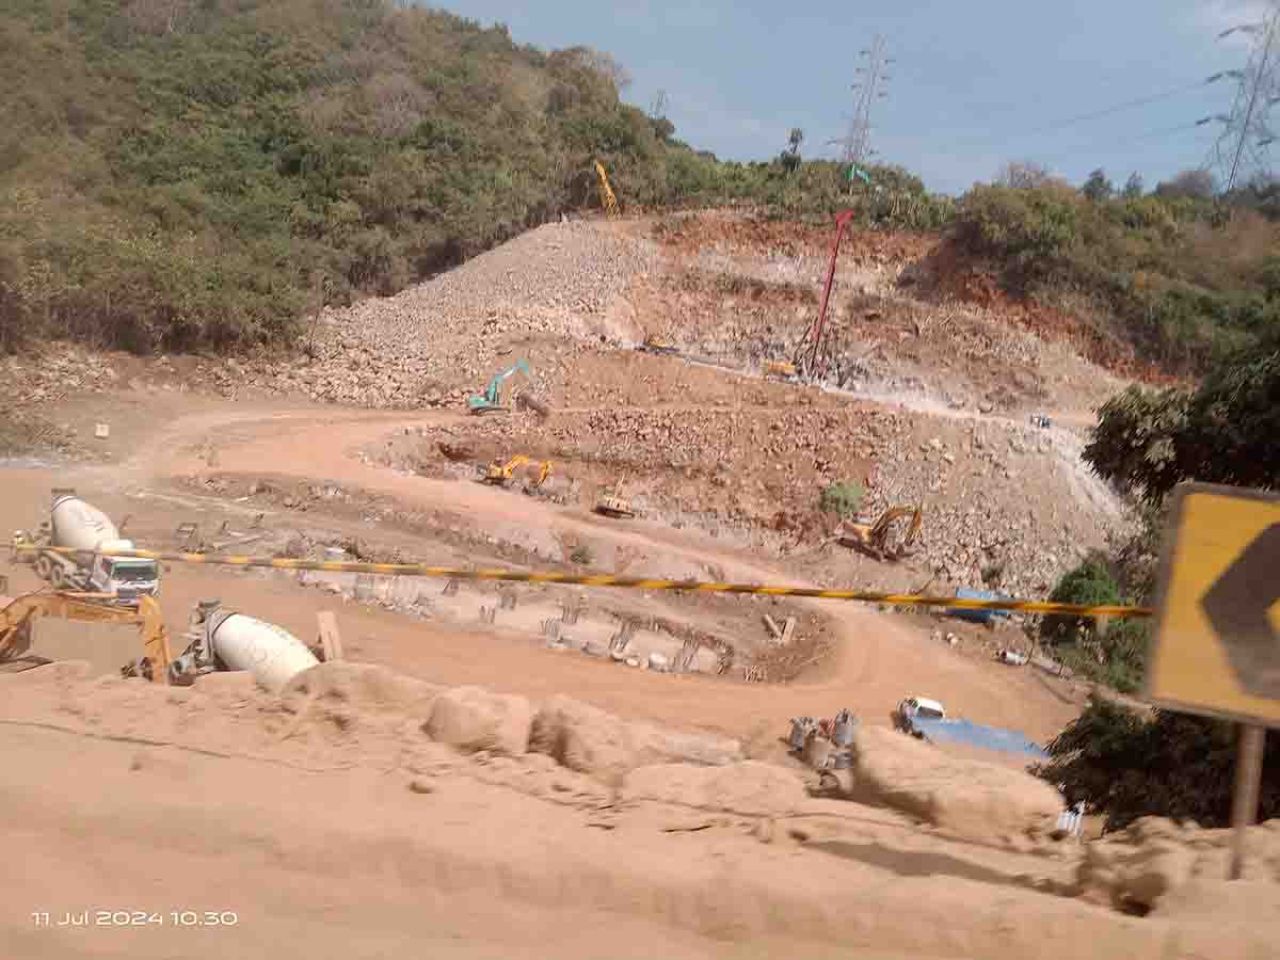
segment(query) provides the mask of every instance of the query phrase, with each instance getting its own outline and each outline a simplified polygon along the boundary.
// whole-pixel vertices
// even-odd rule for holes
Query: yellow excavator
[[[121,667],[125,676],[140,676],[155,682],[166,683],[172,653],[160,605],[151,595],[141,595],[136,609],[113,604],[110,596],[104,595],[44,590],[15,597],[0,607],[0,663],[28,661],[37,664],[43,661],[39,658],[27,655],[31,646],[33,625],[40,618],[53,618],[86,623],[135,624],[139,630],[141,657]]]
[[[762,366],[762,372],[766,378],[788,380],[797,377],[797,369],[794,363],[789,361],[765,360]]]
[[[483,482],[492,485],[506,486],[514,478],[516,470],[527,464],[536,463],[538,471],[531,484],[535,488],[541,487],[549,477],[552,471],[552,461],[534,462],[527,455],[517,454],[504,463],[499,460],[495,460],[489,464],[483,477]]]
[[[896,506],[888,508],[874,523],[846,522],[835,538],[841,545],[857,549],[879,560],[896,561],[910,555],[910,549],[919,535],[922,525],[922,511],[920,507]],[[894,543],[890,544],[890,533],[896,521],[909,518],[908,526],[904,535]]]
[[[663,355],[676,355],[679,351],[678,347],[671,341],[664,337],[653,335],[648,335],[638,349],[644,352]]]

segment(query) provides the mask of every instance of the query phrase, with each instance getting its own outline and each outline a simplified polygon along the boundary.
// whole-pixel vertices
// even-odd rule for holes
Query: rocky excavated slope
[[[615,307],[632,277],[651,266],[651,246],[601,225],[576,221],[546,224],[433,279],[389,298],[369,299],[345,309],[325,309],[305,341],[305,352],[299,357],[212,369],[208,373],[224,392],[259,389],[302,394],[319,401],[374,407],[407,407],[460,403],[466,393],[478,391],[497,370],[514,362],[527,342],[549,337],[585,340],[625,337],[630,329],[615,316]]]
[[[1121,520],[1111,494],[1078,463],[1078,439],[1068,431],[1042,429],[1005,420],[946,417],[838,402],[815,391],[794,389],[780,406],[681,407],[673,409],[608,409],[557,413],[545,421],[527,416],[421,429],[415,437],[398,439],[389,462],[435,476],[466,476],[476,465],[518,452],[554,463],[552,487],[567,501],[588,508],[602,488],[621,489],[645,514],[702,526],[714,532],[733,530],[779,552],[807,554],[817,549],[826,559],[811,571],[817,580],[840,580],[853,572],[829,561],[853,559],[846,548],[821,545],[835,533],[839,518],[820,510],[821,491],[831,483],[853,481],[866,487],[862,513],[872,518],[891,505],[921,505],[925,519],[922,538],[909,565],[908,580],[935,578],[935,585],[988,585],[1015,593],[1043,592],[1092,545],[1101,545]],[[873,563],[864,573],[877,577],[891,571]]]

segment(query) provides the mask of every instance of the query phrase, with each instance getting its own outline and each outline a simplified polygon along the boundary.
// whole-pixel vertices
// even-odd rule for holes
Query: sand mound
[[[1201,880],[1218,880],[1227,876],[1231,832],[1227,830],[1203,830],[1193,825],[1180,825],[1168,819],[1151,817],[1140,819],[1125,830],[1089,845],[1076,875],[1080,889],[1085,897],[1140,913],[1157,907],[1161,914],[1204,914],[1218,895],[1212,888],[1194,884]],[[1249,829],[1244,870],[1245,880],[1280,882],[1280,820],[1272,820]],[[1271,886],[1272,898],[1280,897],[1280,887]]]
[[[341,661],[319,665],[299,676],[278,696],[258,688],[248,673],[222,672],[203,675],[190,687],[170,687],[116,677],[92,678],[89,664],[65,660],[0,678],[0,712],[9,717],[49,717],[56,726],[151,744],[167,744],[223,755],[247,756],[318,768],[341,766],[399,767],[444,746],[466,753],[484,751],[516,757],[531,749],[566,767],[612,785],[636,767],[658,763],[726,764],[743,759],[736,741],[632,723],[570,698],[556,697],[542,705],[477,687],[444,688],[376,665]]]
[[[492,693],[480,688],[467,686],[450,689],[436,698],[429,718],[423,726],[423,731],[434,740],[468,752],[485,750],[510,755],[521,755],[527,751],[532,715],[531,705],[525,697]]]
[[[1064,806],[1059,793],[1046,783],[1018,770],[976,761],[953,758],[924,742],[886,728],[862,726],[855,741],[855,791],[876,802],[901,810],[960,837],[982,841],[1008,841],[1033,835],[1046,835],[1053,827]]]
[[[728,763],[741,759],[741,747],[736,742],[719,738],[667,731],[641,723],[628,722],[590,705],[564,696],[555,696],[545,703],[534,717],[530,739],[530,750],[550,755],[569,769],[590,774],[608,782],[616,782],[628,771],[643,765],[675,760],[711,765]]]
[[[379,665],[337,661],[320,664],[295,677],[283,694],[286,699],[299,696],[346,704],[359,709],[377,712],[429,713],[431,704],[443,688],[425,681],[402,675]],[[238,674],[210,674],[200,680],[201,685],[209,683],[217,676],[232,677]]]
[[[660,802],[751,816],[785,816],[797,813],[807,796],[803,783],[792,773],[774,765],[757,761],[746,761],[718,767],[702,767],[684,763],[663,764],[640,767],[627,774],[620,793],[624,800]]]

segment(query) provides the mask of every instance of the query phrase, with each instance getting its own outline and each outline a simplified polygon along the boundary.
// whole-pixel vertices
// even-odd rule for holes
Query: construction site
[[[14,405],[57,422],[59,453],[0,464],[0,521],[15,532],[0,601],[0,793],[20,874],[6,880],[0,938],[11,957],[273,956],[285,951],[320,956],[563,957],[1263,958],[1276,951],[1280,839],[1276,821],[1254,827],[1244,882],[1223,885],[1228,833],[1151,818],[1109,835],[1028,769],[1096,689],[1039,650],[1030,613],[788,595],[786,587],[932,597],[1044,599],[1065,572],[1132,529],[1129,509],[1080,459],[1095,409],[1135,374],[1064,315],[997,295],[974,274],[958,275],[942,236],[791,222],[717,210],[657,215],[602,215],[545,224],[404,292],[318,313],[304,352],[236,357],[136,356],[52,343],[37,356],[0,360]]]

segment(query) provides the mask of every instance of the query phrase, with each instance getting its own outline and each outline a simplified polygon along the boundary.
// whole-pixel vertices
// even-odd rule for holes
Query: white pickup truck
[[[908,698],[900,701],[893,715],[894,724],[896,728],[916,736],[920,736],[915,727],[916,719],[933,720],[942,720],[946,718],[945,710],[942,704],[935,700],[917,696]]]

